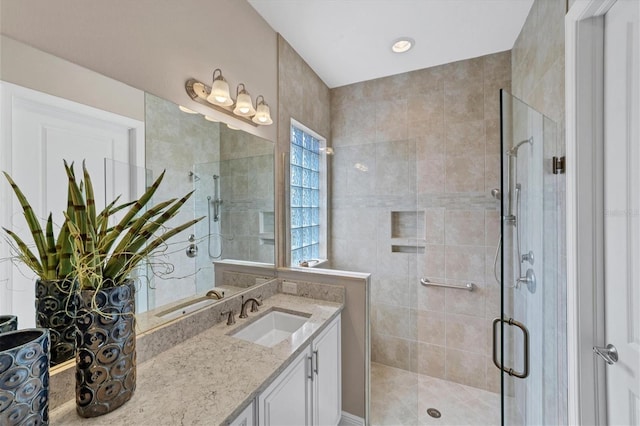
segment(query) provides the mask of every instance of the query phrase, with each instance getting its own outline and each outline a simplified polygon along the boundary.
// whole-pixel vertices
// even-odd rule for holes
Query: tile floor
[[[376,363],[371,363],[371,426],[380,426],[441,425],[446,426],[479,425],[500,425],[500,395],[495,393],[391,367]],[[427,413],[427,408],[437,408],[442,416],[438,419],[430,417]]]

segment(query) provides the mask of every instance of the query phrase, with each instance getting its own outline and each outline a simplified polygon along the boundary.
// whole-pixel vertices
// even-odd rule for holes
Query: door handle
[[[313,355],[311,356],[307,356],[307,358],[309,362],[309,375],[306,377],[309,379],[312,381],[313,381]]]
[[[493,321],[493,362],[496,367],[502,371],[512,376],[523,379],[529,376],[529,351],[530,347],[529,342],[529,332],[525,325],[511,318],[507,319],[503,318],[495,318]],[[501,365],[498,359],[496,350],[497,334],[496,329],[497,331],[496,325],[501,322],[503,322],[511,326],[516,326],[523,332],[524,340],[524,369],[522,372],[518,372],[511,368],[507,368]]]
[[[314,368],[313,372],[317,375],[318,375],[319,369],[319,362],[318,357],[319,359],[318,350],[314,350],[316,351],[313,351],[314,364]]]
[[[605,347],[601,347],[595,346],[593,348],[593,352],[601,357],[607,364],[612,365],[618,361],[618,354],[617,350],[614,345],[609,344]]]

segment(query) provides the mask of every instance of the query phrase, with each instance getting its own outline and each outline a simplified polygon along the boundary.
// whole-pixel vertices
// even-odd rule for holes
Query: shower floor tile
[[[495,393],[420,374],[410,372],[376,363],[371,363],[371,426],[382,426],[438,425],[442,426],[483,425],[500,425],[500,395]],[[426,413],[428,408],[434,408],[441,412],[441,418],[433,418]]]

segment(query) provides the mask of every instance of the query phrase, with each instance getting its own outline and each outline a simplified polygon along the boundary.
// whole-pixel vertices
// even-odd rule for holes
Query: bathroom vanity
[[[78,425],[149,424],[158,425],[191,424],[275,425],[284,423],[295,424],[338,424],[341,413],[341,334],[340,319],[343,303],[277,293],[264,300],[258,312],[249,312],[246,319],[236,318],[235,324],[227,325],[226,318],[206,330],[138,365],[137,389],[132,399],[125,405],[112,413],[93,419],[82,419],[75,413],[75,401],[69,401],[50,412],[51,425]],[[304,324],[283,340],[270,347],[232,336],[244,328],[248,328],[263,316],[275,311],[285,312],[305,318]],[[175,321],[188,321],[189,316]]]

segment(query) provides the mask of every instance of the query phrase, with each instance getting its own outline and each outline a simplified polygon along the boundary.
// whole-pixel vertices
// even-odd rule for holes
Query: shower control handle
[[[529,252],[522,255],[521,256],[521,262],[527,262],[532,265],[533,265],[535,261],[535,257],[533,252],[531,251],[529,251]]]
[[[529,292],[533,294],[536,292],[537,284],[535,273],[533,269],[529,268],[526,273],[526,275],[517,279],[516,288],[520,288],[520,284],[525,284]]]
[[[198,247],[197,245],[192,243],[185,250],[187,257],[192,258],[196,257],[198,253]]]

